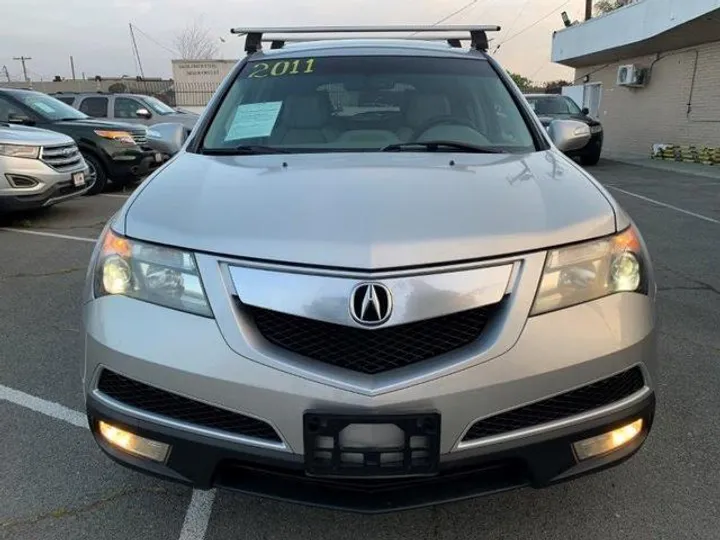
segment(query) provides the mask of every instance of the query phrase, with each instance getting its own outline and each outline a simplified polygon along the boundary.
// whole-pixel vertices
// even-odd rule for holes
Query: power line
[[[172,49],[158,41],[133,24],[133,29],[150,41],[175,56],[177,56],[180,54],[176,50]]]
[[[129,26],[132,44],[134,51],[134,53],[137,59],[137,63],[139,68],[140,75],[144,80],[144,73],[139,53],[137,45],[134,34],[133,27],[132,23],[129,23]]]
[[[510,34],[511,30],[513,29],[515,25],[518,21],[522,14],[526,6],[527,6],[528,0],[525,0],[523,4],[519,10],[515,18],[512,22],[508,27],[505,33],[506,36]]]
[[[432,24],[430,26],[436,26],[442,23],[463,12],[468,9],[479,1],[483,0],[473,0],[468,3]],[[415,36],[418,32],[413,32],[410,36]]]
[[[538,24],[546,19],[564,7],[572,1],[568,0],[563,3],[544,16],[534,22],[511,36],[507,38],[499,44],[496,48],[494,52],[498,51],[502,45],[515,38],[534,27]]]

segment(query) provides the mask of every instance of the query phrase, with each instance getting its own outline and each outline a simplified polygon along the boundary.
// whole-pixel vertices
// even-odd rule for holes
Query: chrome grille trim
[[[67,144],[63,145],[42,147],[40,159],[46,164],[56,170],[63,172],[67,172],[77,170],[84,165],[83,159],[78,147],[74,144]]]

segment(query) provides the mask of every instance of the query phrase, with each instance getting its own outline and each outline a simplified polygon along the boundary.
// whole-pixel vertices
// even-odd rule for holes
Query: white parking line
[[[187,510],[179,540],[203,540],[206,534],[216,493],[215,489],[207,491],[193,490],[191,500]]]
[[[57,403],[49,401],[0,385],[0,400],[4,400],[53,418],[58,419],[82,428],[88,429],[88,424],[86,415]]]
[[[660,206],[671,209],[676,211],[702,220],[720,225],[720,220],[715,219],[707,216],[683,209],[673,205],[652,199],[611,185],[607,185],[608,188],[645,201]]]
[[[7,401],[22,407],[85,429],[89,429],[86,415],[57,403],[42,399],[8,387],[0,384],[0,401]],[[187,509],[180,536],[180,540],[204,540],[211,514],[216,491],[214,489],[209,491],[193,490],[191,500]]]
[[[97,239],[75,236],[67,235],[56,233],[36,231],[24,229],[20,229],[7,227],[0,227],[0,231],[10,232],[24,234],[32,235],[78,241],[93,243],[96,243]]]

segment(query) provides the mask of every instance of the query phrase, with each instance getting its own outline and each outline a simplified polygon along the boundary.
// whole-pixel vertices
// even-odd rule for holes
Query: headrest
[[[331,114],[331,106],[326,93],[314,92],[310,94],[290,95],[283,104],[283,110],[282,123],[286,128],[305,129],[312,129],[325,127]]]

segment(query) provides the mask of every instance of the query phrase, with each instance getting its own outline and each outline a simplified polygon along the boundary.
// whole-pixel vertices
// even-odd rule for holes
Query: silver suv
[[[191,130],[199,118],[196,114],[188,112],[180,112],[154,97],[140,94],[73,93],[57,93],[52,96],[70,105],[91,117],[95,118],[119,121],[129,123],[138,123],[150,126],[161,123],[178,123]]]
[[[657,376],[654,277],[646,247],[634,222],[601,185],[562,152],[583,147],[591,136],[587,124],[557,119],[545,129],[508,75],[486,51],[488,27],[303,29],[299,32],[441,31],[449,43],[405,39],[317,40],[302,44],[289,29],[243,29],[248,56],[228,75],[179,154],[145,181],[106,227],[91,259],[84,301],[86,344],[84,380],[88,420],[99,447],[120,463],[206,489],[214,486],[307,503],[374,513],[455,500],[527,485],[540,487],[623,462],[643,445],[653,422]],[[460,31],[472,46],[461,49]]]
[[[0,123],[0,212],[6,211],[25,210],[46,207],[83,194],[91,187],[88,183],[88,168],[73,140],[68,136],[46,130],[4,123]]]

